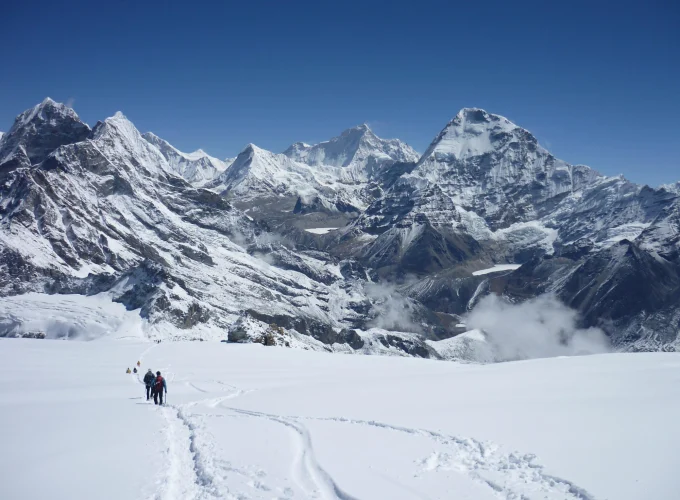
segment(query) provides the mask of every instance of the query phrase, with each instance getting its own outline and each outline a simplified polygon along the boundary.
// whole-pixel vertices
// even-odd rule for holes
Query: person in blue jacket
[[[146,400],[149,401],[151,395],[153,391],[152,392],[152,387],[156,378],[151,369],[149,368],[143,379],[144,385],[145,383],[146,393]]]
[[[161,372],[157,370],[155,380],[154,380],[152,389],[154,401],[155,404],[163,405],[163,392],[167,393],[167,387],[166,380],[161,376]]]

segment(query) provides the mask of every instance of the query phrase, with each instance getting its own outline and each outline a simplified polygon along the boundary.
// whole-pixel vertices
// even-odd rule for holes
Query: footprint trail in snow
[[[494,496],[510,500],[533,499],[595,500],[593,496],[569,481],[545,473],[543,468],[532,454],[505,453],[496,445],[421,429],[413,429],[370,420],[354,420],[341,417],[322,417],[288,416],[265,413],[225,405],[229,401],[249,392],[229,386],[230,392],[225,395],[204,398],[161,408],[166,428],[168,473],[155,498],[159,500],[190,499],[200,500],[217,498],[238,499],[272,498],[287,499],[295,498],[353,500],[359,500],[340,485],[316,458],[310,433],[304,422],[329,422],[352,426],[372,427],[381,432],[396,432],[431,441],[438,446],[428,457],[414,459],[414,473],[421,475],[451,470],[486,486]],[[268,484],[267,472],[255,464],[240,464],[236,467],[222,457],[211,431],[245,418],[277,424],[291,436],[290,462],[287,466],[293,484],[283,487],[275,482]],[[187,386],[202,395],[212,393],[199,384],[188,381]]]

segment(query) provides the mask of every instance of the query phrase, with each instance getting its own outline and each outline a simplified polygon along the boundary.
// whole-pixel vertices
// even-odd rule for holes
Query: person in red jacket
[[[161,376],[161,372],[157,370],[156,374],[156,378],[153,384],[153,393],[154,403],[158,405],[158,404],[163,405],[163,393],[167,394],[167,385],[165,379]]]

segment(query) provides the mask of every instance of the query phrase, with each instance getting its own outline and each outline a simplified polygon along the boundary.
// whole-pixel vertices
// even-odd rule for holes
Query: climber
[[[165,379],[161,376],[161,372],[157,370],[156,375],[153,385],[153,393],[154,403],[162,405],[163,403],[163,390],[167,395],[167,385]],[[158,398],[161,398],[159,403]]]
[[[130,368],[128,367],[126,371],[127,374],[130,374],[131,372]]]
[[[136,374],[138,370],[137,371],[137,367],[134,367],[133,369],[133,373],[134,373]]]
[[[149,368],[143,379],[146,389],[146,396],[147,402],[150,398],[150,394],[152,393],[152,388],[155,378],[155,377],[151,369]]]
[[[139,361],[137,361],[137,367],[141,367],[141,362]]]

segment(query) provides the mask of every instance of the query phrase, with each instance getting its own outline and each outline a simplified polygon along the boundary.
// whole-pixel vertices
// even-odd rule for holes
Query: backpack
[[[163,380],[162,376],[158,376],[155,381],[154,388],[155,391],[158,392],[162,392],[163,388]]]

